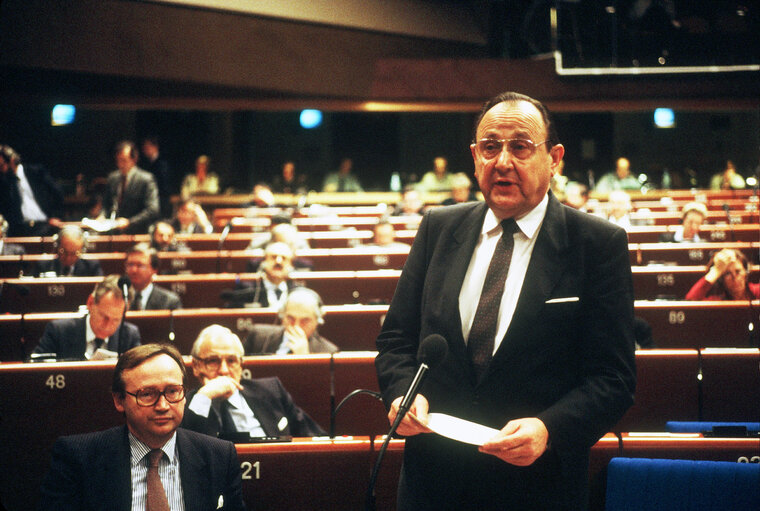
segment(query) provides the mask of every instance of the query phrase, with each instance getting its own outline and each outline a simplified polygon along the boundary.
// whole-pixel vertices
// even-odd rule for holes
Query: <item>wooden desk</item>
[[[647,265],[653,263],[668,263],[682,266],[695,265],[707,265],[713,254],[723,248],[733,248],[742,252],[751,263],[758,264],[758,251],[760,243],[756,242],[726,242],[721,244],[711,243],[651,243],[629,244],[629,250],[632,254],[631,265]]]
[[[651,300],[660,299],[683,300],[691,287],[706,273],[705,266],[681,266],[659,265],[651,265],[647,266],[632,266],[634,295],[637,300]],[[760,273],[760,265],[751,265],[749,278],[751,282],[756,282]]]
[[[760,421],[760,349],[702,349],[701,354],[701,363],[702,421]],[[760,440],[756,441],[760,447]]]

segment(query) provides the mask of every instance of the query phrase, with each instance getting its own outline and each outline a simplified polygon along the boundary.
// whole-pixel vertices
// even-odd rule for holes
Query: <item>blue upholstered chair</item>
[[[609,462],[605,511],[707,511],[752,510],[760,509],[760,463],[750,463],[631,458],[614,458]]]
[[[672,433],[710,433],[717,432],[722,429],[740,429],[745,428],[747,433],[756,435],[760,430],[760,422],[707,422],[709,421],[696,422],[670,421],[666,423],[666,431]]]

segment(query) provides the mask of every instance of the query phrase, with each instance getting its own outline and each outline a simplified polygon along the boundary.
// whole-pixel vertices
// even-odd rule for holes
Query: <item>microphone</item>
[[[131,285],[131,281],[128,276],[124,275],[119,278],[118,283],[122,290],[125,304],[129,304],[129,297],[128,290]]]
[[[226,224],[221,233],[218,244],[218,251],[216,269],[216,273],[221,273],[221,252],[226,239],[229,234],[233,223],[233,219],[230,219]]]
[[[730,232],[731,240],[734,243],[735,239],[734,229],[730,212],[730,207],[725,201],[722,205],[722,209],[724,210],[729,228]]]
[[[395,432],[401,421],[408,411],[416,396],[420,385],[424,379],[428,370],[437,366],[445,359],[448,353],[448,345],[444,337],[438,334],[431,334],[421,341],[418,351],[417,358],[420,363],[417,373],[411,383],[407,392],[402,399],[398,413],[379,451],[371,476],[365,503],[365,510],[370,511],[375,510],[375,498],[374,489],[380,466],[390,440]]]

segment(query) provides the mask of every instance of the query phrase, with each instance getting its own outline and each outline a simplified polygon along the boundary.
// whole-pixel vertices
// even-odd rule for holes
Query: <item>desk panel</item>
[[[760,349],[706,349],[701,351],[703,413],[702,420],[709,421],[760,421]]]

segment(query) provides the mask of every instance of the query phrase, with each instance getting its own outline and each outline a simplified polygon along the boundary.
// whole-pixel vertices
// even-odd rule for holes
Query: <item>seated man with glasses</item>
[[[103,274],[99,261],[95,260],[82,259],[81,255],[85,252],[85,234],[79,226],[67,225],[61,229],[55,238],[56,259],[38,262],[34,273],[35,277],[45,276],[50,277],[73,276],[79,277],[94,276],[102,276]]]
[[[239,461],[233,444],[178,428],[183,418],[185,402],[184,382],[186,369],[181,355],[172,345],[148,344],[130,350],[122,355],[116,365],[112,385],[113,404],[126,420],[126,425],[98,432],[59,438],[53,447],[51,467],[41,487],[38,510],[77,509],[126,509],[245,510]]]
[[[53,356],[59,360],[85,360],[107,358],[115,356],[141,344],[140,332],[136,325],[122,321],[127,308],[123,290],[119,283],[119,275],[109,275],[95,286],[87,301],[87,315],[75,318],[65,318],[54,320],[47,324],[42,337],[32,353],[32,359],[49,358]]]
[[[180,297],[172,291],[163,288],[153,283],[154,276],[158,273],[160,261],[157,251],[147,243],[143,242],[135,245],[126,252],[125,271],[131,282],[130,294],[132,298],[130,305],[130,310],[173,310],[182,308]]]
[[[239,437],[240,433],[248,434],[250,438],[288,436],[303,437],[322,436],[327,433],[292,401],[291,397],[277,377],[241,380],[242,369],[243,347],[239,337],[227,328],[219,325],[212,325],[202,330],[192,348],[193,372],[202,385],[198,390],[189,394],[183,424],[185,428],[215,436]]]

